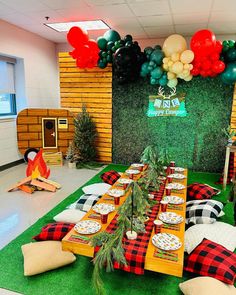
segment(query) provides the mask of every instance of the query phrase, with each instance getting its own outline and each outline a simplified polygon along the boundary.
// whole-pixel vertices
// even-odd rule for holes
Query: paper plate
[[[119,197],[124,195],[124,190],[114,189],[112,189],[108,191],[107,194],[114,197]]]
[[[181,190],[185,188],[185,186],[179,183],[169,183],[166,187],[166,189]]]
[[[175,174],[170,174],[169,177],[171,177],[175,179],[184,179],[187,177],[185,175],[177,173],[173,173]]]
[[[101,224],[95,221],[89,220],[85,220],[78,222],[74,227],[75,231],[81,234],[93,234],[97,232],[101,229]]]
[[[178,196],[170,195],[172,196],[166,196],[162,199],[168,202],[169,204],[173,204],[177,205],[182,204],[184,203],[184,199]]]
[[[180,167],[174,167],[176,173],[177,172],[184,172],[186,170],[184,168]]]
[[[182,244],[179,238],[176,236],[172,234],[166,233],[161,233],[154,235],[152,238],[152,242],[154,246],[162,250],[175,250],[179,249],[182,245]]]
[[[141,163],[132,163],[131,166],[133,167],[140,168],[138,167],[142,167],[145,165]]]
[[[138,170],[129,169],[125,171],[127,174],[138,174],[141,172]]]
[[[133,180],[128,178],[119,178],[118,181],[119,183],[124,184],[131,184],[129,183],[133,182]]]
[[[105,203],[101,203],[94,205],[92,208],[95,212],[100,214],[103,211],[108,211],[109,213],[114,211],[115,210],[115,206],[111,204]]]
[[[165,223],[172,224],[177,224],[182,223],[184,219],[181,215],[177,214],[174,212],[163,212],[161,213],[160,213],[158,218]]]

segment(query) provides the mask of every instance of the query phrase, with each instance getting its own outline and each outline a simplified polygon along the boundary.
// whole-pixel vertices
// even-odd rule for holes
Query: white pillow
[[[105,194],[111,187],[112,186],[106,183],[94,183],[96,184],[92,184],[84,187],[82,189],[85,194],[104,195],[102,194]]]
[[[67,209],[63,211],[55,216],[54,219],[57,222],[61,222],[76,223],[81,220],[86,213],[80,210],[76,209]]]
[[[233,252],[235,250],[236,246],[236,227],[233,226],[223,222],[214,222],[216,223],[208,224],[197,224],[189,228],[185,233],[185,250],[189,255],[196,247],[196,246],[200,244],[204,238],[205,238],[221,245],[229,250]]]
[[[179,287],[184,294],[185,295],[236,295],[236,290],[234,286],[232,285],[228,285],[214,278],[208,277],[197,277],[184,282],[179,284]]]

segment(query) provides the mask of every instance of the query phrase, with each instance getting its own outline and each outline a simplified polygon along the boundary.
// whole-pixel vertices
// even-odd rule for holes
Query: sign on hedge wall
[[[185,95],[184,93],[178,94],[176,92],[176,88],[173,88],[171,92],[167,94],[166,95],[162,87],[159,87],[158,95],[150,95],[149,98],[149,102],[147,114],[148,117],[169,116],[176,116],[185,117],[187,114],[185,106]]]

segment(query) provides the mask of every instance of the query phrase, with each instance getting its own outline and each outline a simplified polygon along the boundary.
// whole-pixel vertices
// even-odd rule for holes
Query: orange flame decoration
[[[27,178],[28,176],[32,176],[32,178],[36,178],[39,176],[41,176],[45,178],[48,178],[50,174],[50,170],[47,166],[43,158],[42,153],[44,151],[40,150],[37,154],[33,160],[29,159],[28,160],[28,165],[26,171]]]

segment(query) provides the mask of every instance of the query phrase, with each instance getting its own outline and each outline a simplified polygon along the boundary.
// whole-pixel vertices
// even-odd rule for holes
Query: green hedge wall
[[[187,117],[162,117],[148,118],[146,114],[149,95],[155,95],[158,91],[158,86],[151,85],[146,81],[140,79],[139,81],[125,85],[119,85],[113,79],[113,163],[127,164],[138,161],[143,150],[147,145],[154,144],[160,149],[167,148],[172,159],[174,159],[178,165],[187,167],[192,170],[199,171],[220,172],[224,164],[225,146],[226,140],[221,130],[229,125],[231,112],[233,95],[233,86],[224,85],[219,78],[207,78],[195,77],[192,81],[179,83],[177,87],[177,92],[186,92],[186,108],[188,113]]]

